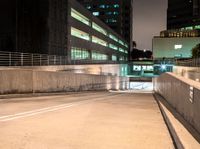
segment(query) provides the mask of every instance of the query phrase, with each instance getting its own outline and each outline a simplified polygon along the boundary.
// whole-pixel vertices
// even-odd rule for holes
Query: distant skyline
[[[144,0],[133,0],[133,40],[136,41],[137,45],[137,48],[143,50],[143,49],[152,50],[152,40],[153,36],[158,36],[161,30],[165,30],[167,25],[167,0],[150,0],[152,1]]]

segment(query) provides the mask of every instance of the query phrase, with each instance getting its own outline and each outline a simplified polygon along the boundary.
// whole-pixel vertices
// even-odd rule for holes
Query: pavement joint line
[[[77,102],[71,103],[54,106],[44,108],[30,111],[29,111],[15,114],[3,116],[0,117],[0,122],[4,122],[9,121],[16,119],[27,117],[28,117],[44,113],[56,111],[67,108],[81,105],[90,103],[96,101],[103,100],[107,100],[103,97],[99,97],[101,98],[95,97],[98,99],[91,99]],[[113,94],[115,95],[110,96],[112,95],[108,96],[108,97],[119,96],[119,94]]]
[[[14,98],[7,98],[1,99],[0,97],[0,103],[5,101],[20,100],[27,100],[27,101],[33,98],[39,98],[38,100],[45,98],[46,99],[47,97],[49,101],[49,99],[54,99],[55,97],[60,98],[64,98],[68,97],[72,98],[76,98],[78,97],[80,98],[89,97],[88,96],[93,98],[95,97],[96,99],[96,95],[98,97],[101,95],[97,93],[99,92],[95,93],[89,93],[89,96],[88,94],[86,95],[84,91],[83,94],[81,93],[75,94],[63,94],[57,95],[41,96],[33,96],[18,98],[20,97]],[[111,95],[109,91],[103,93],[107,93],[107,96],[110,96]],[[81,97],[80,96],[80,94],[81,94]]]
[[[22,94],[10,94],[0,95],[0,101],[8,99],[11,99],[24,98],[40,97],[44,97],[59,96],[64,96],[80,94],[93,94],[91,95],[96,94],[102,92],[106,92],[104,91],[99,91],[96,93],[95,91],[95,93],[91,91],[84,91],[82,92],[65,92],[55,93],[57,92],[53,93],[38,93]]]

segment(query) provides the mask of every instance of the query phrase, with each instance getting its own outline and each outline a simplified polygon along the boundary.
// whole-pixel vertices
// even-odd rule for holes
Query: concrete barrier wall
[[[163,74],[159,77],[154,79],[154,90],[165,98],[168,102],[170,104],[176,109],[176,111],[180,113],[186,121],[188,121],[200,134],[200,83],[171,73],[167,73]]]
[[[76,73],[87,74],[103,75],[112,74],[110,75],[120,76],[124,76],[125,74],[126,73],[121,70],[129,69],[126,67],[128,67],[127,64],[92,64],[88,65],[67,65],[43,66],[24,66],[6,67],[0,67],[0,69],[4,69],[3,70],[12,68],[17,69],[37,70],[42,71],[64,71]]]
[[[57,72],[29,70],[12,69],[10,70],[0,70],[0,94],[15,93],[21,93],[42,92],[59,92],[70,91],[103,90],[109,90],[111,89],[115,90],[120,89],[127,89],[128,87],[129,82],[128,78],[122,77],[112,76],[100,75],[82,74],[78,74],[67,72]]]
[[[200,67],[192,67],[178,66],[174,66],[173,69],[173,73],[178,74],[176,75],[180,75],[186,78],[188,78],[194,80],[200,81]]]

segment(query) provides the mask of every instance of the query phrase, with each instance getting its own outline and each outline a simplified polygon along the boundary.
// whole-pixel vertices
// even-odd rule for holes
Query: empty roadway
[[[51,96],[3,99],[0,100],[0,149],[138,149],[173,149],[174,147],[171,138],[156,102],[151,93],[119,93],[115,92],[111,93],[107,92],[86,92],[84,93],[77,93],[65,95],[59,95]]]

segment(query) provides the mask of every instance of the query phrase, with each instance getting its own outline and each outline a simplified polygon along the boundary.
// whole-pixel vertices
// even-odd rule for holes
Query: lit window
[[[87,25],[90,25],[90,22],[88,18],[81,14],[77,11],[75,9],[71,8],[71,16],[74,18]]]
[[[109,34],[109,37],[115,41],[118,42],[118,38],[111,34]]]
[[[112,44],[109,44],[109,47],[115,50],[118,50],[118,47]]]
[[[107,35],[107,31],[95,23],[93,21],[92,26],[92,28],[105,35]]]
[[[106,8],[110,8],[111,6],[110,5],[106,5]]]
[[[113,7],[115,8],[119,8],[119,4],[114,4]]]
[[[71,50],[71,59],[74,60],[79,60],[90,59],[90,54],[88,50],[75,47],[72,47]]]
[[[112,55],[112,61],[117,61],[117,56],[116,55]]]
[[[174,49],[181,49],[182,47],[182,45],[176,45],[175,44]]]
[[[92,8],[90,5],[87,5],[86,7],[88,10]]]
[[[93,12],[94,17],[95,16],[99,16],[100,13],[98,12]]]
[[[120,53],[121,52],[125,52],[125,50],[121,48],[119,48]]]
[[[85,40],[90,40],[90,37],[88,33],[84,32],[73,27],[71,27],[71,35]]]
[[[107,46],[107,42],[94,36],[92,36],[92,42],[95,43],[99,44],[103,46]]]
[[[197,25],[193,28],[197,29],[200,29],[200,25]]]
[[[125,59],[122,55],[119,59],[120,61],[124,61]]]
[[[119,43],[124,46],[125,45],[123,41],[119,40]]]
[[[119,12],[115,12],[117,11],[113,12],[114,15],[119,15]]]
[[[103,5],[100,5],[99,8],[103,8],[103,9],[107,6]]]
[[[189,27],[184,28],[187,30],[193,30],[193,26],[189,26]]]
[[[108,60],[108,55],[95,52],[92,52],[92,59],[95,60]]]
[[[106,12],[106,15],[112,15],[112,12],[108,11],[110,12]]]

